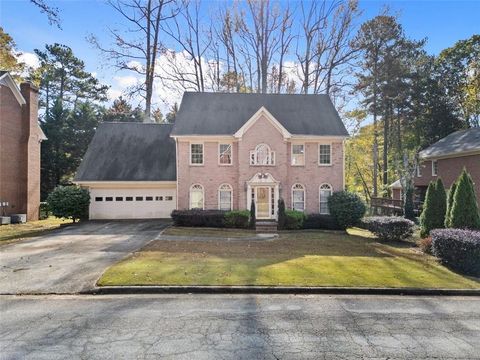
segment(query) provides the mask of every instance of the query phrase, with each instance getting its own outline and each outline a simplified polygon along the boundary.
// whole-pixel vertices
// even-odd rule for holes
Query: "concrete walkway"
[[[71,226],[54,231],[49,234],[4,245],[0,245],[0,294],[57,293],[75,293],[93,289],[96,281],[107,267],[125,257],[132,252],[137,250],[152,240],[158,237],[159,233],[170,223],[165,220],[139,220],[137,221],[93,221]]]

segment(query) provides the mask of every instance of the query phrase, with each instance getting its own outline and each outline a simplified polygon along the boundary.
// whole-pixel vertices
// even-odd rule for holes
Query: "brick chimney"
[[[27,103],[23,106],[22,119],[24,133],[24,154],[23,159],[27,160],[18,165],[23,166],[26,181],[27,211],[27,220],[38,220],[39,216],[40,192],[40,148],[43,135],[38,123],[38,88],[29,82],[23,82],[20,86],[21,93]]]

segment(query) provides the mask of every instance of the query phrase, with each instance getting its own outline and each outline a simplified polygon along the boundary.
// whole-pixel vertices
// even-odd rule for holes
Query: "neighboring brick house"
[[[0,72],[0,201],[4,203],[8,202],[8,206],[4,209],[7,215],[14,214],[27,214],[27,220],[36,220],[39,216],[40,194],[40,146],[42,141],[46,139],[38,123],[38,89],[30,83],[22,83],[19,89],[9,72]]]
[[[74,179],[77,183],[90,189],[92,198],[90,218],[167,217],[172,209],[249,209],[252,199],[256,204],[257,219],[277,219],[278,200],[283,197],[287,207],[311,213],[328,213],[327,199],[332,192],[344,190],[344,141],[348,134],[329,97],[325,95],[297,95],[192,93],[186,92],[184,96],[173,127],[159,124],[101,124]],[[165,139],[168,133],[172,139]]]
[[[423,201],[429,184],[434,179],[441,178],[446,188],[449,189],[452,184],[458,177],[464,167],[470,174],[475,184],[477,200],[480,204],[480,128],[469,128],[471,129],[457,131],[445,137],[419,153],[419,158],[420,162],[415,175],[414,180],[415,192],[419,201]],[[394,199],[401,197],[401,186],[399,180],[391,185]]]

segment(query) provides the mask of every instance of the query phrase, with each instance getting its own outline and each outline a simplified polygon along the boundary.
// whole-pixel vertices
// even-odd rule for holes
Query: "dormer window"
[[[270,147],[266,144],[260,144],[256,146],[255,150],[251,151],[250,154],[250,165],[257,165],[270,166],[275,165],[275,152],[271,151]]]

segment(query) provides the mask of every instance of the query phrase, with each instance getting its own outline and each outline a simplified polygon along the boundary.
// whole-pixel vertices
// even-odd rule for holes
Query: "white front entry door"
[[[271,219],[271,195],[272,187],[265,187],[255,187],[256,209],[256,219]]]

